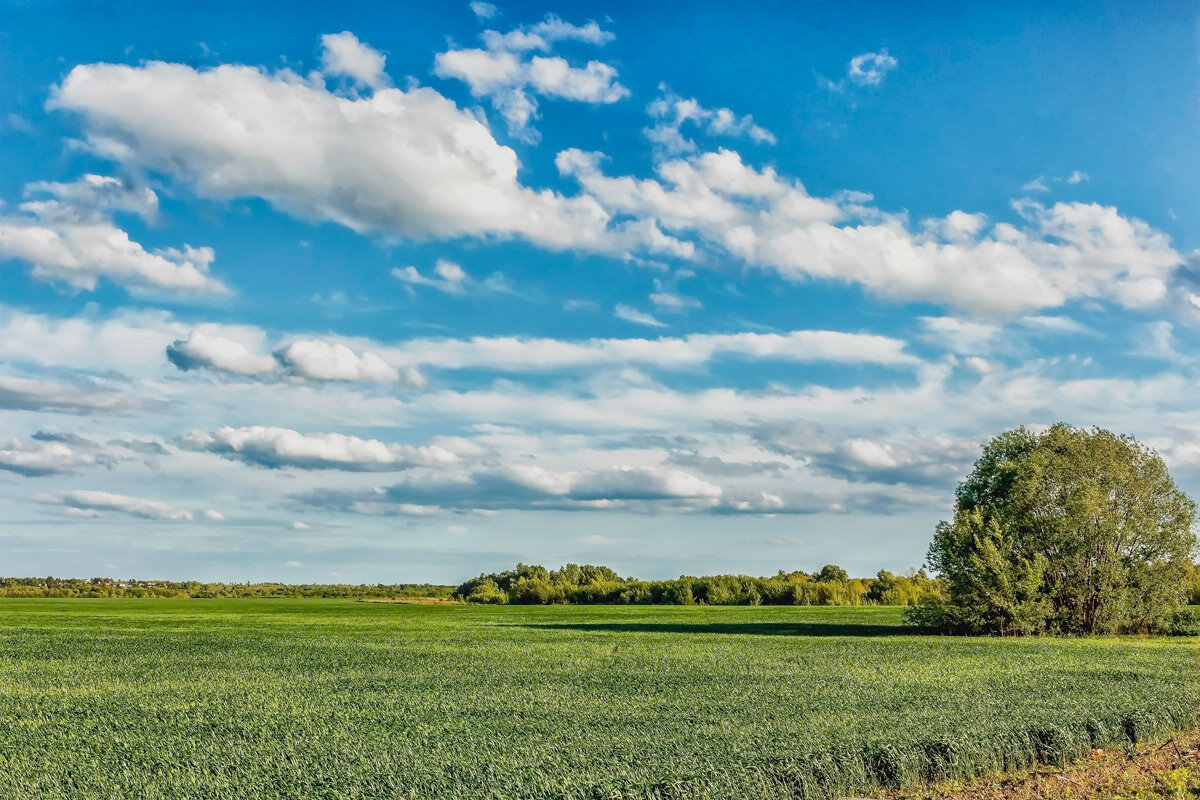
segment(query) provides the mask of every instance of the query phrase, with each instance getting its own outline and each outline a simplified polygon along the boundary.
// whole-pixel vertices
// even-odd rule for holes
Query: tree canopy
[[[957,491],[954,520],[938,524],[927,563],[946,579],[950,600],[942,609],[941,624],[948,629],[1006,634],[1146,632],[1166,626],[1190,595],[1191,557],[1196,547],[1194,502],[1176,486],[1159,454],[1132,438],[1098,428],[1087,430],[1060,423],[1040,433],[1023,427],[994,437]]]

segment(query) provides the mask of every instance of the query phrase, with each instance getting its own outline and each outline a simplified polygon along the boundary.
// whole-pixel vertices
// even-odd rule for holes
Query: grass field
[[[906,635],[894,608],[834,609],[778,607],[497,607],[395,605],[311,600],[0,600],[0,798],[330,798],[735,798],[829,797],[932,777],[959,776],[1082,755],[1095,744],[1106,747],[1200,724],[1200,639],[957,639]]]

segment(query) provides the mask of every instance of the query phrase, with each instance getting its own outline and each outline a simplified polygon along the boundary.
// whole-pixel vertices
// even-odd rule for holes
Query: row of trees
[[[621,577],[607,567],[569,564],[559,570],[547,571],[544,567],[520,565],[514,570],[473,578],[457,588],[433,584],[320,585],[316,584],[170,582],[104,578],[80,579],[46,577],[0,578],[0,597],[101,598],[112,597],[229,598],[310,597],[337,598],[418,598],[457,599],[483,603],[719,603],[771,604],[826,605],[939,605],[949,599],[946,583],[919,572],[899,576],[882,569],[873,579],[849,579],[840,568],[830,565],[815,573],[781,572],[770,579],[728,575],[651,582]],[[1200,606],[1200,565],[1192,567],[1187,586],[1187,602]]]
[[[378,584],[366,585],[340,584],[336,585],[263,583],[211,583],[192,581],[182,582],[103,578],[82,579],[45,577],[0,578],[0,597],[98,598],[117,597],[208,598],[295,598],[308,597],[331,598],[390,598],[427,597],[450,599],[454,587],[430,584]]]
[[[873,578],[850,578],[844,569],[831,564],[814,573],[781,571],[772,577],[754,577],[741,575],[685,576],[673,580],[647,581],[621,576],[606,566],[568,564],[554,571],[538,565],[518,564],[513,570],[478,576],[463,583],[454,593],[457,598],[474,603],[525,604],[810,605],[841,606],[878,605],[910,605],[941,602],[947,598],[943,584],[920,571],[898,576],[883,569]]]

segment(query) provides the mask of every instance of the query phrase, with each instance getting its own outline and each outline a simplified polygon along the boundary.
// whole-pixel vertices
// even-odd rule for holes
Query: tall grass
[[[1196,639],[978,639],[907,636],[895,608],[509,607],[379,605],[317,600],[0,601],[0,797],[79,798],[327,798],[365,800],[412,798],[830,798],[937,777],[952,777],[1077,757],[1096,746],[1110,748],[1200,724],[1200,672]]]

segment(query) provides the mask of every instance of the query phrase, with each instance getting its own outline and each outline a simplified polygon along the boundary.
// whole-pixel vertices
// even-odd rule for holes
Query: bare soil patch
[[[968,781],[953,781],[927,785],[907,790],[882,792],[880,796],[889,800],[1154,800],[1193,800],[1200,797],[1200,731],[1189,731],[1136,749],[1096,751],[1082,761],[1069,765],[1064,769],[1043,765],[1030,770],[982,777]]]

